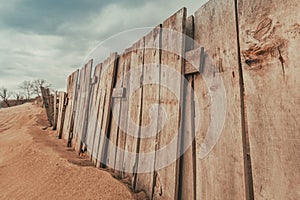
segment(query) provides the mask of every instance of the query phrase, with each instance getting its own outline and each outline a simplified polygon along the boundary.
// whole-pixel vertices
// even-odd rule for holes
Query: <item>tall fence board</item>
[[[126,88],[126,99],[128,102],[127,120],[126,131],[127,132],[125,144],[124,167],[126,176],[128,177],[134,187],[135,183],[134,174],[136,173],[137,167],[138,138],[139,134],[141,121],[142,101],[142,89],[143,71],[144,53],[145,39],[144,37],[138,41],[128,50],[131,54],[130,72],[125,76],[129,80],[129,84]]]
[[[108,132],[109,123],[111,111],[111,103],[113,88],[113,86],[115,78],[117,58],[117,54],[116,53],[112,53],[109,58],[105,61],[104,62],[102,66],[102,74],[101,79],[105,80],[102,82],[101,80],[100,90],[101,88],[101,96],[100,105],[99,118],[98,118],[101,123],[97,126],[96,133],[96,134],[98,141],[96,139],[96,146],[95,144],[93,148],[96,150],[95,159],[96,157],[96,166],[101,166],[101,163],[106,160],[106,147],[108,140],[109,137]]]
[[[122,98],[120,98],[121,104],[120,111],[119,130],[118,135],[117,146],[115,168],[119,170],[121,173],[122,177],[124,177],[125,173],[124,174],[125,168],[124,159],[125,153],[125,149],[127,130],[127,122],[130,117],[129,112],[128,114],[129,108],[129,103],[130,97],[129,95],[131,91],[130,90],[130,79],[129,75],[131,72],[131,51],[126,50],[123,54],[121,58],[123,59],[122,63],[119,62],[119,66],[123,65],[123,79],[121,87],[122,94]]]
[[[62,138],[64,123],[65,118],[66,104],[67,103],[66,92],[58,92],[58,97],[59,101],[58,112],[57,129],[57,134],[59,139],[61,139]]]
[[[74,125],[73,134],[72,138],[73,138],[72,146],[74,146],[77,151],[79,151],[79,147],[77,147],[77,141],[81,139],[79,135],[81,133],[80,129],[80,125],[83,117],[84,115],[82,110],[83,106],[82,106],[84,99],[84,86],[85,78],[84,80],[85,67],[84,67],[80,69],[79,78],[79,80],[77,86],[78,93],[77,94],[76,101],[76,105],[74,121]]]
[[[117,96],[112,95],[112,104],[111,106],[113,113],[111,116],[111,124],[109,132],[109,141],[107,151],[106,165],[111,168],[115,169],[116,157],[119,135],[120,130],[119,129],[120,120],[122,103],[123,94],[120,96],[115,95]],[[119,56],[118,61],[118,66],[116,69],[116,79],[113,88],[113,93],[118,90],[122,90],[123,88],[124,77],[125,63],[125,58],[124,54],[123,54]]]
[[[42,95],[43,100],[43,104],[46,110],[47,117],[51,127],[52,125],[53,127],[54,121],[54,104],[53,97],[50,93],[50,92],[49,88],[40,87]]]
[[[179,189],[179,195],[180,193],[179,199],[196,199],[196,178],[195,159],[196,155],[195,148],[195,142],[192,142],[189,147],[182,156],[181,167],[180,182],[181,186]],[[193,141],[195,132],[194,127],[194,97],[193,93],[194,91],[193,87],[194,81],[194,75],[191,75],[185,78],[187,79],[184,86],[185,90],[183,102],[185,106],[182,119],[184,123],[182,140],[183,144],[181,150],[181,151],[185,151],[184,147],[189,145],[189,141]]]
[[[98,124],[97,120],[99,113],[99,100],[101,93],[99,92],[100,88],[102,68],[102,63],[97,65],[96,64],[92,81],[91,95],[92,95],[90,99],[90,105],[89,110],[90,110],[89,114],[89,118],[87,128],[87,136],[86,145],[87,151],[91,159],[92,157],[92,151],[94,143],[95,132]]]
[[[63,138],[67,140],[69,139],[71,130],[72,128],[72,121],[74,106],[74,94],[77,82],[78,76],[78,70],[77,70],[71,74],[68,79],[67,86],[67,93],[66,108],[64,121],[63,128]]]
[[[251,155],[254,191],[254,199],[300,199],[300,175],[299,171],[300,167],[300,159],[299,155],[300,149],[299,120],[300,122],[300,101],[299,94],[300,82],[299,77],[300,71],[299,64],[300,56],[299,52],[300,46],[300,14],[299,10],[300,6],[300,2],[296,0],[286,1],[287,2],[277,0],[271,1],[249,1],[238,0],[240,42],[240,46],[243,74],[244,79],[246,119],[247,120],[250,149],[249,154]]]
[[[92,66],[93,62],[91,59],[82,69],[80,73],[80,80],[79,87],[80,95],[77,102],[77,111],[78,109],[77,115],[76,113],[77,117],[75,124],[77,124],[75,131],[76,138],[75,143],[75,149],[78,153],[79,152],[81,151],[82,145],[86,143],[86,133],[89,104],[89,100],[91,87],[90,88],[91,78]]]
[[[195,134],[196,140],[196,172],[197,180],[196,185],[197,195],[197,199],[246,199],[244,175],[244,163],[242,139],[242,129],[241,108],[239,70],[235,13],[235,5],[233,0],[211,0],[195,12],[195,31],[194,35],[195,39],[195,47],[203,46],[206,53],[202,62],[202,77],[195,76],[194,82],[195,92],[199,102],[203,101],[202,97],[210,98],[210,103],[196,108],[202,118],[211,118],[208,123],[195,122],[195,125],[200,124],[201,126]],[[218,118],[223,115],[227,115],[223,128],[222,125],[222,119]],[[206,156],[205,152],[209,147],[213,147],[212,151]],[[225,102],[226,108],[221,105]],[[212,146],[214,141],[216,141],[216,145]],[[221,96],[224,91],[226,96]],[[225,108],[227,113],[222,113]],[[222,91],[222,83],[225,89]],[[207,109],[209,109],[209,115],[207,115]],[[206,77],[205,81],[201,78]],[[220,132],[217,130],[220,126]]]
[[[52,130],[56,130],[57,126],[58,114],[58,104],[59,100],[58,99],[58,95],[56,91],[53,96],[53,123]]]
[[[180,141],[181,123],[181,117],[183,82],[184,67],[185,37],[186,9],[185,7],[163,22],[162,29],[161,48],[162,50],[161,61],[159,97],[159,115],[157,118],[159,122],[158,126],[161,130],[158,135],[158,145],[156,151],[156,167],[165,166],[161,169],[156,170],[155,179],[155,188],[153,198],[160,199],[176,199],[177,193],[178,174],[177,170],[179,170],[177,165],[178,151]],[[161,119],[164,112],[166,116],[165,120]],[[165,111],[161,114],[161,107]]]
[[[199,68],[199,64],[194,64],[199,62],[199,57],[200,55],[199,50],[197,55],[193,58],[189,58],[190,51],[194,51],[194,16],[192,15],[187,18],[185,29],[186,34],[185,43],[185,57],[184,72],[185,76],[183,92],[183,100],[182,125],[182,129],[180,151],[184,153],[181,158],[180,162],[180,166],[179,183],[181,187],[179,187],[178,196],[179,199],[196,199],[196,176],[195,159],[196,155],[194,138],[195,138],[194,116],[195,112],[194,103],[194,73],[200,73],[196,70]],[[187,65],[192,64],[192,68],[193,74],[187,72],[189,71]]]
[[[143,72],[143,77],[142,81],[143,85],[142,91],[142,100],[141,107],[142,105],[141,122],[141,127],[139,135],[138,147],[138,158],[137,169],[138,173],[135,178],[135,190],[138,191],[144,190],[148,195],[152,195],[153,191],[153,178],[154,174],[155,152],[156,144],[157,142],[156,137],[158,118],[158,112],[156,108],[151,110],[151,106],[155,106],[159,105],[159,85],[156,83],[159,83],[160,64],[160,56],[161,28],[162,27],[158,26],[145,37],[144,61]]]

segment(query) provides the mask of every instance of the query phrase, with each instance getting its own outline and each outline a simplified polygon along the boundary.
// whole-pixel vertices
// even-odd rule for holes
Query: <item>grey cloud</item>
[[[59,89],[65,89],[67,76],[77,68],[81,67],[85,57],[96,45],[117,33],[131,29],[143,27],[151,27],[155,26],[182,7],[187,6],[190,14],[202,5],[205,0],[195,1],[196,0],[176,1],[163,1],[155,0],[151,1],[139,0],[114,0],[108,1],[100,0],[11,0],[1,3],[0,9],[0,50],[0,87],[5,86],[15,90],[22,81],[38,78],[43,78],[52,83],[53,87]],[[103,47],[103,58],[111,52],[118,50],[118,44],[112,40],[106,42]],[[142,35],[139,34],[133,34],[124,39],[124,48],[129,42],[138,40]]]
[[[137,7],[142,5],[146,1],[132,0],[127,0],[119,1],[115,0],[111,1],[97,0],[68,0],[64,1],[58,0],[24,0],[26,1],[17,2],[12,6],[8,8],[1,10],[0,15],[1,22],[3,26],[21,31],[34,32],[41,34],[57,33],[57,29],[61,23],[63,23],[66,21],[82,21],[92,14],[101,13],[102,9],[111,4],[118,3],[124,8],[131,7]]]

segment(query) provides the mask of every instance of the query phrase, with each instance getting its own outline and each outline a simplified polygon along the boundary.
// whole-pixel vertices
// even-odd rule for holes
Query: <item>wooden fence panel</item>
[[[92,153],[95,136],[95,133],[97,125],[97,121],[99,113],[99,101],[100,95],[101,93],[99,92],[100,88],[100,84],[103,80],[101,79],[102,71],[102,63],[95,66],[94,75],[92,81],[91,95],[92,95],[90,99],[90,107],[89,118],[87,128],[87,152],[91,159],[92,157]]]
[[[121,111],[121,106],[122,97],[119,96],[117,97],[112,96],[112,104],[111,106],[113,113],[111,116],[111,124],[109,132],[109,141],[108,145],[106,163],[107,167],[115,169],[116,155],[118,138],[119,134],[119,127]],[[116,75],[115,79],[116,79],[113,87],[115,91],[119,89],[123,88],[124,67],[125,61],[124,56],[123,54],[119,56],[118,61],[118,65],[116,68]]]
[[[196,199],[196,171],[195,167],[196,165],[195,158],[196,160],[195,143],[194,139],[195,137],[194,116],[195,114],[194,109],[194,74],[199,73],[197,70],[198,68],[197,63],[200,59],[199,60],[200,53],[195,56],[189,57],[191,50],[194,55],[194,16],[192,15],[187,18],[185,29],[186,34],[185,43],[185,59],[184,70],[185,78],[183,92],[183,97],[182,128],[182,132],[181,139],[182,143],[180,149],[181,147],[181,152],[185,153],[181,156],[180,165],[179,183],[182,186],[179,188],[178,199]],[[191,65],[191,69],[188,69],[187,65]],[[195,73],[193,74],[189,71],[194,71]]]
[[[79,81],[80,76],[80,72],[81,71],[77,70],[76,75],[76,81],[74,81],[74,85],[72,94],[72,108],[73,106],[71,117],[70,128],[68,142],[68,147],[74,147],[75,145],[75,124],[77,109],[78,101],[79,85],[80,79]]]
[[[195,142],[189,142],[194,140],[195,135],[194,124],[194,98],[193,93],[194,75],[189,75],[191,76],[186,77],[184,98],[183,105],[185,106],[183,114],[183,118],[184,125],[183,130],[183,135],[182,142],[185,144],[180,146],[185,147],[190,145],[183,155],[181,159],[182,159],[180,175],[180,183],[181,185],[178,199],[196,199],[195,192],[196,185],[195,160],[196,156],[195,147]],[[181,150],[184,151],[183,147]]]
[[[76,130],[75,150],[80,153],[82,146],[82,144],[85,143],[85,138],[87,123],[87,117],[89,106],[89,99],[91,86],[90,88],[91,77],[92,65],[93,60],[90,60],[83,68],[81,71],[80,75],[80,79],[79,88],[80,86],[79,93],[79,98],[77,104],[77,111],[78,116],[76,122],[77,123]]]
[[[57,91],[56,91],[53,96],[53,124],[52,129],[55,130],[57,129],[58,111],[58,95]]]
[[[72,119],[74,102],[73,103],[74,96],[73,91],[74,93],[74,89],[76,86],[78,75],[78,70],[77,70],[71,74],[68,78],[67,87],[67,95],[65,117],[63,128],[63,138],[67,140],[69,139],[69,137],[71,129],[71,124]]]
[[[122,56],[123,60],[122,64],[123,66],[123,79],[121,87],[123,92],[124,92],[121,99],[120,97],[121,102],[120,115],[119,128],[117,144],[116,159],[115,165],[116,169],[118,169],[121,174],[122,178],[125,175],[124,170],[125,165],[124,164],[125,146],[126,142],[127,128],[127,122],[130,116],[128,112],[129,111],[130,85],[130,78],[127,73],[130,73],[131,67],[131,51],[125,51]],[[121,62],[119,62],[119,65],[121,65]]]
[[[54,112],[53,114],[54,109],[53,104],[53,98],[52,100],[53,96],[50,93],[50,92],[49,88],[40,87],[42,95],[43,101],[44,106],[45,106],[47,117],[51,127],[52,125],[53,127],[53,118],[54,120],[53,116]]]
[[[72,147],[73,132],[74,128],[75,112],[77,111],[75,111],[77,104],[78,86],[79,70],[76,70],[73,74],[73,82],[72,95],[68,98],[71,98],[71,113],[69,117],[70,117],[70,124],[67,129],[68,139],[68,146]]]
[[[101,79],[105,80],[101,83],[100,89],[101,87],[101,93],[100,108],[98,120],[101,122],[99,126],[97,126],[96,133],[96,146],[95,144],[93,148],[95,148],[97,153],[95,155],[97,159],[95,165],[99,167],[101,163],[106,160],[106,146],[107,138],[109,137],[108,133],[108,129],[110,120],[111,109],[111,105],[113,86],[115,79],[116,68],[117,58],[117,53],[112,53],[109,58],[105,61],[104,62],[102,66],[102,74]]]
[[[207,101],[204,99],[210,98],[209,103],[204,107],[203,103],[194,109],[200,112],[200,116],[210,120],[203,123],[195,121],[195,126],[200,124],[201,126],[196,132],[196,149],[197,199],[246,199],[244,164],[244,159],[241,110],[240,87],[239,69],[237,45],[236,23],[235,12],[235,2],[232,0],[211,0],[195,12],[195,36],[196,47],[203,46],[206,53],[200,69],[202,69],[202,75],[206,76],[205,83],[200,75],[195,76],[194,85],[195,96],[199,99],[198,102]],[[222,116],[226,117],[223,129],[222,126]],[[216,129],[221,128],[221,133]],[[224,84],[224,90],[222,90],[222,84]],[[221,94],[226,93],[226,97]],[[214,147],[213,142],[217,142]],[[209,115],[206,114],[209,109]],[[213,147],[210,152],[210,147]],[[226,112],[224,111],[226,105]]]
[[[80,131],[80,122],[82,119],[83,114],[82,113],[83,94],[83,91],[84,87],[83,87],[85,79],[84,81],[85,66],[80,69],[79,80],[77,87],[77,92],[76,105],[74,121],[74,125],[72,146],[74,146],[77,151],[78,149],[76,146]]]
[[[57,130],[58,138],[61,139],[62,137],[64,123],[66,107],[66,92],[59,92],[58,95],[59,99],[58,114]]]
[[[158,136],[158,146],[157,150],[162,153],[157,153],[156,160],[156,166],[162,166],[162,169],[156,170],[155,179],[155,184],[156,183],[154,191],[153,198],[158,199],[176,199],[178,190],[178,177],[179,163],[177,159],[179,157],[178,153],[180,140],[179,140],[181,129],[181,115],[182,111],[181,109],[183,85],[184,64],[185,38],[186,9],[185,7],[163,22],[162,31],[162,54],[161,61],[160,84],[160,91],[159,100],[160,108],[163,108],[167,117],[164,121],[162,115],[165,113],[159,113],[158,119],[159,123],[158,127],[162,128]]]
[[[105,104],[105,100],[106,94],[104,89],[103,91],[103,85],[105,81],[105,79],[103,79],[105,73],[108,73],[104,71],[103,68],[104,65],[102,63],[102,68],[101,79],[102,79],[99,86],[99,91],[98,106],[97,119],[96,126],[94,134],[94,139],[92,147],[91,155],[92,161],[96,167],[97,163],[97,159],[98,161],[99,146],[100,141],[101,127],[103,116],[104,108]],[[100,166],[100,164],[97,165]]]
[[[126,99],[128,102],[128,116],[126,130],[127,132],[125,148],[124,162],[125,174],[130,180],[134,188],[135,183],[134,176],[137,169],[137,162],[138,142],[138,138],[140,129],[139,128],[141,124],[142,100],[142,87],[143,73],[144,51],[145,41],[144,37],[131,47],[128,51],[132,52],[131,53],[131,61],[130,70],[131,70],[130,74],[125,77],[129,79],[129,84],[126,90]],[[130,97],[129,94],[133,94]]]
[[[80,149],[83,150],[85,149],[86,145],[87,137],[86,139],[87,133],[87,128],[89,116],[90,106],[91,88],[91,81],[93,60],[91,60],[86,64],[85,69],[85,80],[84,87],[85,87],[84,91],[83,114],[84,114],[82,122],[81,133],[81,138]]]
[[[135,179],[135,190],[138,191],[144,190],[150,197],[153,192],[153,182],[155,159],[155,150],[157,141],[156,139],[156,135],[158,119],[158,111],[152,110],[151,112],[151,106],[159,105],[159,96],[160,56],[161,26],[158,26],[145,37],[144,61],[143,80],[142,104],[141,123],[141,128],[139,136],[140,137],[138,147],[139,145],[138,154],[137,172]],[[151,138],[146,136],[150,134]],[[150,153],[148,157],[147,158],[147,153]],[[152,82],[157,84],[149,84]]]
[[[249,139],[250,151],[248,152],[251,156],[253,179],[254,199],[300,199],[300,159],[299,155],[300,149],[300,130],[299,126],[300,116],[300,95],[299,91],[300,85],[300,81],[299,77],[300,71],[299,64],[300,56],[299,52],[300,46],[300,11],[299,13],[300,3],[298,0],[283,1],[278,0],[268,1],[251,1],[239,0],[238,3],[241,62],[243,72],[245,95],[245,102],[247,129]]]

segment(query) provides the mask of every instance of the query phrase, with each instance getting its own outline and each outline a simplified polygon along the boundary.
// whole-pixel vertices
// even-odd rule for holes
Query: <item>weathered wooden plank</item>
[[[112,169],[115,169],[117,145],[119,133],[119,128],[120,118],[121,112],[120,114],[121,106],[121,99],[119,98],[114,98],[114,92],[115,90],[119,90],[123,87],[124,67],[125,61],[124,56],[123,54],[119,56],[116,68],[116,74],[113,92],[112,95],[112,103],[111,107],[112,109],[111,122],[109,133],[109,141],[107,151],[106,166]]]
[[[61,139],[62,137],[64,122],[66,106],[66,92],[59,92],[58,94],[59,98],[58,115],[57,130],[58,138]]]
[[[85,78],[86,68],[85,66],[81,68],[80,74],[80,78],[78,95],[79,99],[78,99],[76,112],[77,116],[77,119],[75,123],[76,125],[75,133],[76,137],[74,143],[76,152],[80,153],[80,149],[82,133],[82,123],[84,119],[84,108],[85,90]]]
[[[121,101],[120,116],[119,127],[119,131],[118,135],[116,156],[115,169],[116,169],[121,172],[120,173],[121,177],[125,177],[125,167],[124,160],[125,152],[125,148],[127,132],[128,119],[132,119],[131,118],[128,112],[129,111],[130,91],[130,74],[134,71],[131,71],[131,51],[125,51],[122,56],[124,61],[122,62],[124,67],[123,68],[123,77],[122,86],[120,87],[126,88],[128,89],[124,96],[125,98],[120,99]],[[133,76],[138,79],[134,72]]]
[[[159,104],[160,108],[164,109],[164,112],[159,111],[159,121],[158,126],[161,130],[158,136],[158,146],[156,156],[156,169],[155,184],[153,198],[158,199],[177,199],[178,188],[178,177],[179,163],[177,159],[179,157],[178,153],[180,140],[179,141],[181,130],[182,96],[183,84],[184,64],[185,38],[186,9],[185,7],[163,22],[162,28],[162,53],[161,62]],[[166,115],[165,120],[161,120],[165,118],[161,115]]]
[[[74,145],[75,148],[78,153],[78,151],[77,142],[79,137],[80,131],[80,122],[83,114],[82,113],[83,95],[84,83],[84,79],[85,67],[82,67],[80,71],[79,78],[79,83],[77,86],[77,92],[76,105],[74,123],[73,138],[73,142],[72,147]]]
[[[50,92],[49,88],[48,87],[49,97],[49,112],[50,116],[51,120],[50,118],[51,122],[52,127],[54,123],[54,100],[53,96]]]
[[[78,152],[82,151],[81,150],[82,144],[85,143],[86,130],[87,122],[88,111],[89,101],[90,92],[91,86],[90,88],[91,77],[92,65],[93,61],[91,59],[83,68],[80,74],[80,81],[79,100],[77,106],[78,117],[76,123],[77,132],[76,135],[77,137],[75,143],[75,150]]]
[[[72,93],[73,94],[69,95],[69,100],[71,104],[70,105],[71,107],[70,112],[71,112],[69,116],[69,126],[67,127],[66,134],[68,134],[68,146],[71,147],[72,145],[73,134],[74,126],[75,112],[77,100],[78,90],[78,86],[79,70],[76,70],[76,71],[72,73],[73,79]]]
[[[300,82],[299,78],[300,74],[299,62],[300,58],[299,50],[300,48],[300,11],[299,13],[300,3],[298,0],[284,1],[275,0],[271,1],[261,1],[255,0],[250,2],[243,0],[238,0],[238,6],[239,32],[241,59],[241,64],[243,75],[245,95],[245,109],[247,130],[249,141],[249,146],[247,152],[251,158],[253,179],[254,199],[300,199],[300,159],[299,155],[300,149],[300,130],[299,126],[300,116],[300,92],[299,94]]]
[[[91,93],[89,111],[89,118],[87,128],[87,135],[86,144],[87,154],[90,156],[92,156],[92,149],[94,141],[95,130],[97,125],[97,119],[99,108],[99,100],[98,102],[99,96],[99,89],[101,78],[100,80],[101,74],[102,64],[98,64],[95,68],[91,84],[92,84],[91,89]]]
[[[55,91],[53,98],[54,105],[53,106],[53,114],[54,112],[53,117],[53,124],[52,129],[55,130],[56,130],[57,126],[58,114],[58,98],[57,91]]]
[[[237,43],[235,12],[235,2],[231,0],[211,0],[195,12],[195,43],[195,48],[204,47],[205,53],[205,59],[202,63],[201,75],[195,76],[194,84],[195,100],[199,102],[199,106],[194,109],[202,117],[195,121],[195,127],[200,126],[195,132],[196,142],[196,174],[197,178],[196,183],[196,195],[197,199],[245,199],[246,197],[243,149],[242,138],[242,128],[241,107],[240,90]]]
[[[156,136],[157,130],[158,116],[158,112],[157,108],[159,104],[159,87],[160,65],[160,58],[161,26],[158,26],[153,30],[145,37],[144,60],[144,66],[142,84],[143,84],[142,91],[142,102],[141,125],[138,144],[139,147],[138,152],[137,174],[135,176],[135,191],[145,191],[150,198],[151,198],[153,191],[153,182],[155,159]],[[151,109],[152,106],[157,109]]]
[[[106,154],[108,138],[109,137],[108,133],[108,129],[110,120],[111,110],[111,103],[113,87],[114,82],[115,78],[116,69],[117,57],[118,59],[117,53],[111,53],[110,57],[103,63],[103,66],[101,79],[105,80],[102,85],[101,90],[102,88],[102,96],[104,97],[102,102],[100,106],[100,109],[102,109],[102,113],[99,113],[100,115],[101,126],[97,126],[96,134],[98,134],[99,140],[94,142],[98,142],[99,146],[98,144],[97,150],[98,152],[96,156],[97,160],[96,166],[100,166],[102,162],[102,165],[106,160]]]
[[[85,95],[83,111],[83,118],[82,122],[81,139],[80,148],[82,151],[86,151],[85,150],[87,139],[87,128],[88,124],[90,107],[91,89],[92,83],[91,85],[92,80],[91,78],[92,74],[92,70],[93,60],[89,60],[85,67],[85,91]]]
[[[64,106],[65,104],[64,113],[64,123],[62,124],[61,133],[62,131],[61,136],[62,139],[66,139],[68,138],[68,134],[66,132],[66,127],[68,126],[69,120],[70,109],[69,102],[70,104],[68,96],[69,94],[72,75],[69,75],[67,81],[67,90],[65,100]]]
[[[101,128],[103,117],[103,115],[105,104],[106,91],[103,89],[103,85],[102,80],[105,82],[102,77],[104,77],[104,70],[102,70],[101,81],[99,88],[98,109],[97,121],[94,135],[94,139],[92,149],[92,161],[96,167],[98,163],[98,166],[100,166],[99,162],[96,161],[98,161],[99,146],[100,140]]]
[[[184,107],[183,117],[182,119],[184,124],[183,125],[182,141],[181,150],[184,153],[181,158],[180,173],[180,181],[181,187],[178,189],[180,190],[178,199],[196,199],[196,177],[195,160],[196,156],[195,147],[194,137],[195,137],[194,118],[194,98],[193,93],[194,93],[193,89],[194,79],[193,75],[189,75],[191,76],[186,77],[186,81],[184,87],[184,99],[183,103]]]
[[[134,175],[137,169],[137,162],[138,144],[139,128],[141,123],[142,95],[142,85],[143,73],[144,51],[145,40],[144,37],[134,44],[132,46],[128,51],[131,53],[131,58],[130,73],[124,77],[130,80],[128,86],[126,89],[126,99],[128,103],[127,127],[126,132],[127,132],[126,139],[124,161],[124,168],[125,174],[129,179],[134,187],[135,183],[134,179]]]
[[[51,96],[52,97],[50,93],[49,88],[45,88],[41,86],[40,88],[41,90],[43,101],[43,103],[45,107],[48,120],[50,124],[51,127],[53,124],[53,101],[51,100]]]
[[[73,91],[74,93],[74,87],[76,87],[77,78],[78,74],[78,70],[77,70],[71,74],[68,78],[67,87],[67,100],[66,105],[65,118],[63,128],[63,138],[68,141],[71,129],[71,123],[73,112],[73,107],[74,103],[73,102],[74,96]]]

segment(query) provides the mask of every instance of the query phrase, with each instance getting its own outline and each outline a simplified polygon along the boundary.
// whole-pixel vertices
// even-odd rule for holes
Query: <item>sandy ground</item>
[[[136,199],[126,185],[113,178],[109,173],[96,168],[92,167],[90,162],[86,159],[78,157],[72,149],[66,147],[62,140],[58,140],[54,131],[50,128],[43,130],[48,125],[44,109],[31,104],[26,104],[16,107],[1,109],[0,112],[0,199],[99,199]]]

